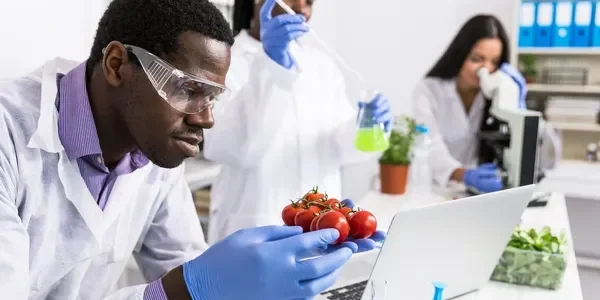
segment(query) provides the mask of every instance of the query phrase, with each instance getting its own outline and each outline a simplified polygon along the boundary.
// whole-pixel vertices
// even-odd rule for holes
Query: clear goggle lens
[[[213,106],[218,96],[222,95],[227,89],[222,85],[190,75],[172,66],[168,63],[156,56],[141,48],[129,45],[124,46],[137,57],[141,64],[150,81],[160,96],[170,104],[175,109],[183,113],[194,114],[202,111]]]
[[[212,85],[208,83],[184,77],[182,78],[172,75],[167,83],[163,86],[162,90],[165,96],[161,95],[174,109],[184,113],[196,113],[212,107],[217,100],[219,96],[223,95],[225,88]]]

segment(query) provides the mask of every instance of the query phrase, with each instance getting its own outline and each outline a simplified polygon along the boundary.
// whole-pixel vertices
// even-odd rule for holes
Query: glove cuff
[[[213,289],[211,288],[208,280],[202,276],[198,276],[199,271],[198,268],[195,268],[191,265],[195,262],[193,260],[188,262],[187,262],[182,265],[183,271],[183,276],[185,284],[190,295],[193,300],[205,300],[214,299],[210,293]]]

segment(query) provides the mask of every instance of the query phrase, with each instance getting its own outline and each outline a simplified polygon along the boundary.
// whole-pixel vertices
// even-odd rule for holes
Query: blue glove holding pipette
[[[306,23],[306,19],[303,15],[295,14],[284,14],[273,17],[272,12],[277,0],[266,0],[260,10],[260,36],[265,53],[274,61],[278,64],[287,69],[291,69],[296,63],[289,50],[290,43],[305,34],[309,29]]]

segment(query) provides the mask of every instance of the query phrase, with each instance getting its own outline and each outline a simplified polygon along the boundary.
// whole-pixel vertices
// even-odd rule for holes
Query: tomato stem
[[[323,208],[324,206],[325,208],[328,207],[323,204],[318,202],[310,202],[307,204],[317,206]]]

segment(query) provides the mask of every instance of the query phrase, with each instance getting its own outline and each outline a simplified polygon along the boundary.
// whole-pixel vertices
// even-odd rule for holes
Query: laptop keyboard
[[[364,291],[368,281],[364,281],[349,285],[339,288],[321,293],[321,295],[325,296],[329,299],[334,300],[361,300]]]

